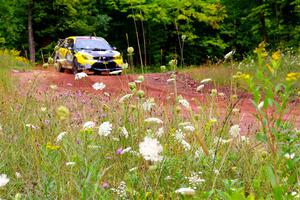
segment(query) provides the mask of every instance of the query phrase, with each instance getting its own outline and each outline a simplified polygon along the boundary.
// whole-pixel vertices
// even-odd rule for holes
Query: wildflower
[[[161,161],[163,158],[160,154],[163,150],[162,146],[157,139],[153,139],[149,137],[145,137],[143,143],[142,141],[139,145],[139,151],[142,155],[145,160],[148,160],[154,162]]]
[[[16,193],[15,198],[14,196],[14,200],[22,200],[22,194],[20,193]]]
[[[300,73],[292,72],[293,73],[288,73],[286,77],[286,81],[295,81],[300,78]]]
[[[137,95],[139,98],[143,98],[145,94],[143,90],[139,90],[137,93]]]
[[[75,162],[66,162],[65,165],[68,166],[73,166],[77,163]]]
[[[38,127],[34,125],[30,124],[26,124],[25,126],[33,129],[38,129]]]
[[[235,108],[231,111],[234,113],[238,113],[240,110],[237,108]]]
[[[66,132],[62,132],[57,136],[56,141],[59,142],[63,139],[62,138],[68,133]]]
[[[214,97],[217,95],[217,89],[212,89],[211,92],[211,96]]]
[[[96,90],[102,90],[107,86],[105,84],[101,82],[102,83],[95,83],[91,86]]]
[[[172,59],[171,61],[170,59],[169,65],[175,67],[177,66],[177,59]]]
[[[146,119],[145,118],[145,122],[150,123],[154,123],[161,124],[164,122],[162,120],[158,118],[151,117]]]
[[[109,72],[110,75],[115,75],[123,73],[122,72],[122,70],[117,70],[115,71]]]
[[[60,120],[64,120],[68,118],[69,118],[70,112],[68,108],[64,106],[62,106],[62,105],[58,107],[56,111],[56,113],[60,119]]]
[[[125,101],[129,99],[134,95],[132,94],[127,94],[125,95],[119,99],[119,103],[123,103]]]
[[[236,50],[231,50],[233,51],[228,52],[224,57],[225,61],[226,60],[230,58],[234,55],[235,51]]]
[[[84,123],[83,126],[84,131],[86,129],[90,129],[95,127],[96,125],[96,123],[92,121],[88,121]]]
[[[167,83],[174,82],[175,82],[176,79],[174,78],[169,78],[171,79],[167,79]]]
[[[47,68],[49,67],[49,64],[47,63],[45,63],[41,66],[46,69]]]
[[[278,51],[274,52],[272,55],[272,59],[276,61],[280,60],[281,56],[279,49]]]
[[[189,102],[185,99],[180,99],[179,102],[181,105],[187,109],[191,108],[190,107],[190,106]]]
[[[19,172],[15,172],[16,178],[21,178],[22,176]]]
[[[136,89],[136,83],[135,82],[132,82],[128,83],[128,84],[131,91],[135,91]]]
[[[134,81],[137,83],[142,83],[144,81],[144,77],[145,76],[141,75],[139,76],[138,76],[137,80]]]
[[[94,145],[88,145],[88,148],[93,149],[100,149],[101,147],[102,146]]]
[[[199,83],[203,84],[207,83],[213,80],[209,78],[206,79],[204,79]]]
[[[178,189],[174,192],[177,193],[178,193],[182,195],[191,196],[195,194],[195,190],[191,188],[182,188]]]
[[[199,159],[202,155],[203,157],[204,153],[201,147],[199,148],[201,149],[196,150],[195,153],[194,157],[197,159]]]
[[[57,150],[61,147],[60,146],[51,144],[49,141],[46,146],[46,149],[53,150]]]
[[[214,173],[217,175],[221,174],[220,173],[220,171],[216,169],[214,169]]]
[[[249,142],[249,138],[245,136],[241,136],[241,141],[244,142],[248,143]]]
[[[9,181],[10,180],[7,176],[6,174],[1,174],[0,177],[0,187],[2,187],[6,185]]]
[[[166,70],[166,66],[164,65],[162,66],[160,66],[161,71],[165,71]]]
[[[125,138],[128,138],[129,134],[126,128],[124,127],[122,127],[121,129],[121,133],[124,137],[125,135]]]
[[[130,172],[134,171],[138,169],[137,167],[132,167],[134,168],[129,169],[129,173]]]
[[[103,182],[102,184],[102,188],[105,189],[109,188],[109,183],[107,182]]]
[[[118,148],[116,152],[117,155],[120,155],[122,153],[123,149],[122,148]]]
[[[258,110],[261,110],[263,108],[264,104],[263,100],[262,102],[259,103],[257,107]]]
[[[180,142],[183,146],[185,150],[185,151],[189,151],[191,148],[190,144],[185,140],[183,138]]]
[[[186,35],[182,35],[181,38],[183,41],[188,37]]]
[[[1,123],[0,126],[0,131],[4,130],[3,129]]]
[[[188,180],[189,181],[189,185],[192,186],[193,189],[196,189],[197,187],[198,186],[204,182],[206,182],[204,181],[206,180],[201,178],[202,172],[197,172],[199,173],[194,172],[190,175],[192,176],[186,177]]]
[[[200,84],[202,85],[199,85],[196,89],[197,92],[199,92],[204,88],[204,84]]]
[[[295,155],[295,153],[286,153],[284,156],[285,158],[290,159],[294,159]]]
[[[86,73],[82,72],[75,74],[75,80],[79,80],[83,78],[88,76]]]
[[[44,112],[48,109],[45,107],[41,107],[41,111]]]
[[[158,137],[161,137],[164,133],[164,128],[162,127],[160,127],[156,133],[155,135]]]
[[[212,117],[211,119],[210,117],[210,122],[211,124],[215,124],[217,121],[218,120],[214,117]]]
[[[143,103],[143,107],[144,111],[149,111],[147,112],[151,111],[152,107],[155,106],[154,99],[153,98],[149,99],[146,99],[148,100]]]
[[[103,94],[108,97],[110,97],[110,94],[108,92],[104,92]]]
[[[175,135],[175,139],[178,141],[180,141],[184,139],[184,137],[183,133],[181,129],[177,129],[179,130],[176,130]]]
[[[52,90],[56,90],[57,89],[57,85],[51,84],[50,87]]]
[[[120,199],[127,199],[127,192],[126,194],[127,187],[125,182],[123,181],[122,180],[117,188],[112,188],[111,190],[117,194]]]
[[[195,130],[194,126],[191,125],[187,125],[182,128],[186,131],[193,132],[195,131]]]
[[[128,147],[124,149],[119,153],[122,154],[132,151],[130,150],[133,148],[130,147]]]
[[[107,122],[103,122],[99,127],[99,132],[98,132],[100,136],[107,136],[111,134],[112,128],[112,124],[110,122],[106,121]]]
[[[240,134],[240,128],[238,124],[231,126],[230,130],[229,131],[230,135],[235,138],[236,136],[237,138]]]
[[[123,70],[129,69],[128,68],[128,63],[124,63],[120,65]]]
[[[224,97],[225,95],[225,94],[221,92],[217,94],[219,95],[217,96]]]
[[[127,50],[128,54],[133,54],[134,50],[134,48],[132,47],[128,47]]]

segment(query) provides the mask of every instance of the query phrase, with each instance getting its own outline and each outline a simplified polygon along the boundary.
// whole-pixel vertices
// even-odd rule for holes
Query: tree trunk
[[[263,36],[263,40],[266,42],[268,42],[269,41],[268,34],[266,30],[265,20],[265,16],[264,11],[261,11],[259,14],[260,27],[262,36]],[[263,0],[258,0],[259,6],[262,6],[263,4]]]
[[[33,63],[35,63],[35,50],[34,37],[33,33],[32,18],[32,12],[33,4],[34,4],[33,0],[30,0],[28,4],[28,42],[29,46],[30,60]]]

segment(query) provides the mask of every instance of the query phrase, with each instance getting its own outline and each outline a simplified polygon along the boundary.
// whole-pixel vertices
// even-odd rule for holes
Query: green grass
[[[232,97],[228,102],[225,114],[216,108],[217,99],[210,95],[205,96],[209,103],[197,102],[199,109],[193,111],[184,107],[179,102],[169,105],[162,105],[157,102],[151,111],[144,110],[143,105],[149,97],[139,97],[137,92],[132,91],[133,97],[129,100],[120,104],[119,100],[123,94],[113,99],[108,99],[103,95],[89,95],[83,97],[71,92],[58,95],[56,91],[50,88],[46,93],[38,93],[38,86],[33,79],[32,83],[27,86],[20,86],[16,81],[11,79],[8,72],[13,68],[23,66],[16,62],[7,66],[7,60],[0,56],[0,63],[6,74],[1,74],[1,82],[13,86],[8,88],[4,84],[0,84],[0,124],[2,128],[0,144],[0,174],[6,174],[10,179],[7,185],[0,187],[0,197],[6,199],[14,199],[15,195],[20,193],[23,199],[122,199],[121,190],[117,193],[111,189],[117,189],[123,180],[126,185],[125,191],[127,199],[244,199],[248,196],[254,195],[256,199],[274,199],[272,184],[272,173],[266,173],[273,161],[269,154],[267,146],[263,141],[264,137],[257,141],[253,134],[247,143],[231,136],[229,131],[232,124],[239,124],[240,117],[239,113],[233,111],[236,98]],[[292,123],[282,123],[281,131],[286,139],[279,146],[278,160],[280,175],[280,187],[283,199],[293,199],[291,192],[299,192],[299,157],[300,151],[297,147],[300,137],[299,131],[294,130]],[[160,155],[164,158],[159,162],[152,162],[145,160],[139,153],[139,145],[146,136],[157,138],[163,149]],[[176,194],[176,190],[182,187],[194,187],[187,178],[198,172],[203,172],[193,177],[194,183],[200,178],[205,180],[197,185],[195,189],[196,195],[189,197]],[[110,135],[106,137],[98,134],[98,128],[102,123],[108,121],[112,124],[112,130]],[[192,147],[187,151],[179,140],[175,140],[175,134],[180,128],[185,134],[185,140]],[[179,123],[190,122],[195,129],[193,132],[185,131]],[[164,124],[148,123],[144,120],[150,117],[159,117]],[[219,80],[214,75],[220,71],[216,69],[198,78],[212,78]],[[83,130],[83,124],[88,121],[96,122],[96,127]],[[132,151],[119,155],[117,149],[131,147]],[[217,142],[220,137],[233,140],[224,144]],[[121,132],[121,127],[126,127],[129,134],[127,139]],[[160,127],[164,127],[164,133],[160,138],[156,133]],[[283,156],[287,153],[295,153],[295,158],[287,159]],[[62,132],[67,132],[61,141],[57,141],[57,136]],[[205,150],[202,139],[207,147],[209,155],[205,155],[201,149]],[[75,162],[75,165],[65,165],[69,162]],[[8,59],[16,59],[11,54]],[[16,172],[22,175],[17,177]],[[228,116],[226,121],[223,116]]]

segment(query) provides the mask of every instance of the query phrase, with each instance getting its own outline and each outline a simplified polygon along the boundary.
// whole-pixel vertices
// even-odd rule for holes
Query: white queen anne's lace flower
[[[203,79],[200,83],[202,84],[210,82],[212,79],[208,78],[207,79]]]
[[[119,99],[119,103],[123,103],[125,101],[129,99],[134,95],[132,94],[127,94],[123,96]]]
[[[146,119],[145,118],[145,122],[152,123],[162,124],[164,122],[162,120],[158,118],[151,117]]]
[[[189,102],[185,99],[180,99],[179,102],[182,106],[188,109],[190,108],[190,106]]]
[[[86,73],[82,72],[75,74],[75,80],[78,80],[88,76]]]
[[[143,108],[144,110],[149,112],[150,110],[151,112],[152,107],[155,106],[154,100],[152,98],[150,99],[149,99],[143,103]]]
[[[155,135],[158,137],[161,137],[164,133],[164,128],[162,127],[160,127],[157,131]]]
[[[94,127],[96,126],[95,122],[91,121],[88,121],[83,124],[83,129],[95,128]]]
[[[102,90],[107,86],[105,84],[101,82],[102,83],[97,83],[99,82],[95,83],[91,86],[96,90]]]
[[[174,192],[182,195],[191,196],[195,194],[195,190],[191,188],[182,188],[178,189]]]
[[[98,132],[100,136],[107,136],[111,134],[112,128],[112,124],[110,122],[106,121],[107,122],[103,122],[99,127],[99,132]]]
[[[163,151],[163,147],[162,146],[157,139],[153,139],[149,137],[145,137],[143,143],[142,141],[139,145],[139,151],[141,155],[142,155],[145,160],[148,160],[153,162],[157,162],[162,160],[164,158],[159,154]]]
[[[62,132],[57,136],[56,141],[59,142],[63,139],[62,138],[68,133],[66,132]]]
[[[231,126],[230,130],[229,131],[230,135],[235,138],[235,137],[239,137],[240,133],[240,128],[238,124]]]
[[[204,87],[204,84],[200,84],[202,85],[199,85],[196,89],[197,92],[201,91]]]
[[[126,138],[128,138],[129,134],[126,128],[124,127],[122,127],[121,132],[122,135]]]
[[[7,176],[6,174],[1,174],[0,177],[0,187],[2,187],[6,185],[9,181],[10,180]]]

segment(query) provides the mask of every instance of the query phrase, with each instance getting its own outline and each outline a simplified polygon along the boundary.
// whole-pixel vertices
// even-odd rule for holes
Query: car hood
[[[86,50],[82,50],[80,51],[79,52],[79,53],[86,54],[88,54],[94,57],[106,56],[107,57],[112,57],[120,55],[121,54],[117,51],[112,50],[98,51]]]

